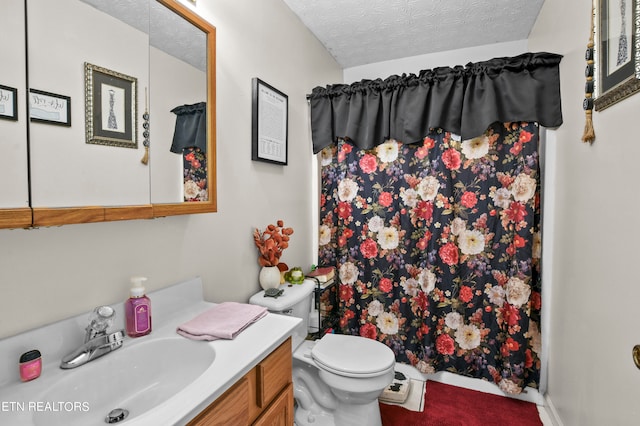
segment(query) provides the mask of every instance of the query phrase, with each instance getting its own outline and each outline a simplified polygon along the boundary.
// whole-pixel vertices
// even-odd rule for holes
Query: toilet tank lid
[[[264,291],[257,293],[250,298],[249,303],[252,304],[266,307],[270,312],[281,312],[291,308],[302,300],[309,297],[315,287],[315,281],[307,279],[300,284],[289,284],[287,283],[280,285],[279,289],[284,290],[282,295],[276,298],[264,296]]]

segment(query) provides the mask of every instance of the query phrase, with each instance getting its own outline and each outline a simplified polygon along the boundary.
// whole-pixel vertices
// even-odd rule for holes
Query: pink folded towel
[[[233,339],[248,326],[262,318],[267,314],[267,308],[260,306],[234,302],[223,302],[215,306],[178,327],[176,332],[185,337],[195,340],[205,340],[210,341],[220,339]]]

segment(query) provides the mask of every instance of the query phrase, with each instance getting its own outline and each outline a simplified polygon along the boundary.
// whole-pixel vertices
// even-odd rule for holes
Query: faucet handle
[[[94,309],[89,316],[89,323],[86,329],[86,333],[85,342],[93,338],[97,335],[106,333],[106,331],[112,324],[115,317],[115,311],[112,307],[104,305],[106,306],[99,306]]]
[[[104,305],[106,306],[100,306],[95,308],[92,314],[92,323],[95,322],[95,328],[100,328],[100,330],[105,330],[112,325],[113,320],[115,317],[115,311],[112,307]]]

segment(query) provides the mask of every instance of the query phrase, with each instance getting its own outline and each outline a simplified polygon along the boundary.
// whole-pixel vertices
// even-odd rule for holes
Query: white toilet
[[[295,422],[297,426],[309,425],[320,426],[330,425],[345,426],[381,426],[378,396],[392,381],[394,376],[395,358],[393,351],[381,342],[359,336],[328,334],[316,341],[306,340],[309,314],[312,306],[315,282],[311,280],[305,280],[302,284],[284,285],[279,286],[285,291],[278,298],[264,297],[264,290],[251,297],[250,303],[267,307],[270,312],[284,314],[302,318],[302,322],[297,328],[292,336],[294,397],[296,401]]]

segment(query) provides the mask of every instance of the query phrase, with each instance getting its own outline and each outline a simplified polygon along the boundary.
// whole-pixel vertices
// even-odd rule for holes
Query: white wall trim
[[[548,393],[545,397],[545,402],[544,406],[547,414],[552,422],[553,426],[564,426],[564,425]]]
[[[545,406],[545,398],[535,389],[527,387],[519,394],[509,394],[504,392],[494,383],[484,380],[476,378],[468,377],[446,371],[442,371],[431,374],[424,374],[411,365],[400,363],[396,363],[396,371],[401,372],[407,376],[419,380],[430,380],[459,387],[482,392],[530,402],[540,406]]]
[[[542,292],[541,297],[542,301],[541,324],[542,353],[540,355],[541,363],[539,389],[540,393],[544,395],[547,391],[548,377],[549,351],[552,300],[551,299],[553,275],[553,239],[555,223],[555,189],[553,183],[555,182],[557,169],[555,148],[556,144],[556,133],[540,126],[540,166],[542,183],[542,222],[541,226],[542,232]]]

